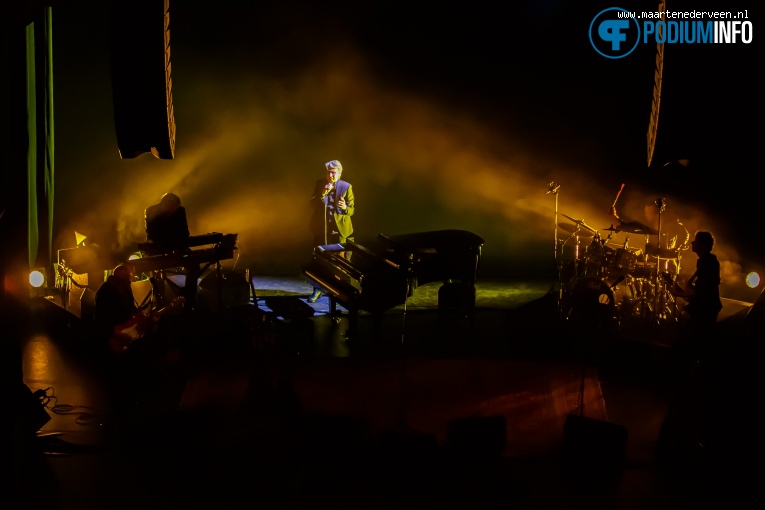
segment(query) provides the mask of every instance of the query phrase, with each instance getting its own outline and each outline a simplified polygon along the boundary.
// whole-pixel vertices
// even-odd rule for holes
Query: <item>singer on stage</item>
[[[354,232],[351,218],[354,214],[355,206],[354,196],[351,184],[341,179],[343,168],[341,163],[337,159],[325,163],[326,173],[325,178],[317,180],[311,199],[312,212],[310,226],[314,246],[339,243],[343,243],[354,240]],[[309,301],[314,303],[321,295],[321,291],[315,287]]]

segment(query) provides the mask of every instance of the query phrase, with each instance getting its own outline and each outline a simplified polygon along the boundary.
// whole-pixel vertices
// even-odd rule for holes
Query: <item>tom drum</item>
[[[635,253],[624,248],[617,248],[615,251],[609,265],[609,275],[625,275],[631,273],[634,268],[637,261],[637,256]]]

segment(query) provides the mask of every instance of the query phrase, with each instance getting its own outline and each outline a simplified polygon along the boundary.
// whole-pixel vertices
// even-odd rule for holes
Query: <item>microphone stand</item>
[[[328,220],[327,214],[328,202],[325,195],[322,199],[324,207],[324,244],[327,245],[328,243],[328,224],[327,226]]]
[[[328,201],[327,197],[334,189],[335,185],[335,181],[331,181],[332,186],[324,191],[321,197],[321,199],[324,205],[324,245],[330,244],[328,242],[328,213],[327,215],[328,207]]]

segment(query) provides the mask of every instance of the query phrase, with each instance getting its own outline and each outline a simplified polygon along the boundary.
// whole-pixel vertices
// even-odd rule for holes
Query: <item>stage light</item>
[[[132,254],[128,257],[128,260],[134,260],[142,258],[142,254],[137,252]]]
[[[37,267],[30,270],[28,279],[30,287],[29,288],[29,292],[30,298],[45,297],[48,293],[50,289],[48,289],[47,270],[43,267]]]
[[[35,268],[30,271],[29,276],[29,282],[31,286],[35,288],[39,288],[45,285],[46,281],[46,276],[44,268]]]
[[[745,281],[747,285],[751,288],[755,288],[759,286],[761,282],[761,278],[757,272],[750,272],[746,277]]]

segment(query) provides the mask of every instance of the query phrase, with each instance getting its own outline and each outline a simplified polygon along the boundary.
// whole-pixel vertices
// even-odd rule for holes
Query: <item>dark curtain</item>
[[[22,325],[23,311],[29,298],[28,274],[30,267],[45,266],[50,277],[52,269],[54,182],[52,63],[51,40],[51,8],[31,8],[22,15],[0,18],[1,49],[0,64],[0,149],[4,156],[2,166],[3,182],[0,188],[0,279],[2,286],[0,297],[0,317],[5,332],[13,337],[8,328]]]
[[[46,7],[39,20],[26,25],[26,40],[27,132],[28,140],[27,163],[28,221],[28,260],[30,267],[42,266],[51,272],[53,259],[52,252],[53,241],[54,197],[54,133],[52,39],[52,8]]]

